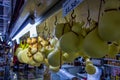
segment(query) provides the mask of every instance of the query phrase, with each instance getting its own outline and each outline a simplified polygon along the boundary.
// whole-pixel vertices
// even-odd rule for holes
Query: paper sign
[[[30,37],[37,37],[37,33],[36,26],[33,26],[30,30]]]
[[[80,4],[83,0],[66,0],[65,4],[64,2],[63,5],[63,17],[64,17],[71,11]]]

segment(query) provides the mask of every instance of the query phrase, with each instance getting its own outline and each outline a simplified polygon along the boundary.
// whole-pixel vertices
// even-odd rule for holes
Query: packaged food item
[[[118,75],[116,75],[116,80],[120,80],[120,76]]]
[[[115,76],[111,76],[111,80],[115,80]]]

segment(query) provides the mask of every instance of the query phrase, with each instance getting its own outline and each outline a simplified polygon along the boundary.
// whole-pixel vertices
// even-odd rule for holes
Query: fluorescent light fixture
[[[36,27],[39,23],[39,22],[34,23],[36,24],[32,24],[28,23],[17,35],[13,38],[12,37],[13,42],[14,40],[19,38],[23,36],[25,33],[29,32],[32,27]]]
[[[27,27],[26,25],[15,37],[11,40],[15,40],[16,38],[16,40],[21,37],[26,33],[28,32],[32,25],[29,23],[28,25],[27,23]]]

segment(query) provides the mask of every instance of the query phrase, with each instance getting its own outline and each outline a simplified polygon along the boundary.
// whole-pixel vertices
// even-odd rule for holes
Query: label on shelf
[[[64,17],[71,11],[80,4],[83,0],[66,0],[64,4],[63,2],[63,9],[62,7],[63,11],[63,17]]]

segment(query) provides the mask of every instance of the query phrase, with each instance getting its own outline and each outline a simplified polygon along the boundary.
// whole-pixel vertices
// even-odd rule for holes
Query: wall
[[[89,6],[90,14],[90,18],[95,20],[98,21],[98,17],[100,2],[100,0],[84,0],[79,6],[74,9],[74,15],[76,15],[76,20],[77,22],[81,22],[82,20],[86,22],[87,23],[88,10],[88,6]],[[45,31],[44,35],[46,36],[48,32],[48,29],[46,32],[44,29],[45,23],[46,21],[46,27],[49,28],[50,28],[50,30],[51,34],[53,32],[53,28],[55,27],[54,21],[55,23],[55,16],[57,16],[57,23],[65,23],[66,22],[62,15],[62,9],[61,9],[47,19],[41,24],[38,25],[37,28],[39,35],[42,36],[43,35],[42,32]],[[72,12],[71,12],[66,16],[68,20],[72,17],[70,16]]]

